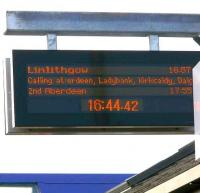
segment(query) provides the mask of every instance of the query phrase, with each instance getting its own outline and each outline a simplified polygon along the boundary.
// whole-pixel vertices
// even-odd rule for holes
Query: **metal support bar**
[[[157,35],[151,35],[150,34],[149,39],[150,50],[155,51],[159,51],[159,36]]]
[[[50,33],[58,35],[84,35],[115,36],[149,36],[155,34],[159,36],[180,37],[194,37],[200,35],[200,15],[184,14],[172,14],[130,13],[120,13],[76,12],[28,12],[8,11],[7,14],[7,28],[6,35],[46,35]]]
[[[194,37],[193,36],[193,40],[199,45],[200,45],[200,37],[198,36]]]
[[[49,50],[57,50],[57,36],[54,34],[48,34],[47,37],[47,46]]]

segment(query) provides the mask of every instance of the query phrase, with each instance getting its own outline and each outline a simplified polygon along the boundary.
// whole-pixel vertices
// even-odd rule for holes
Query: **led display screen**
[[[119,126],[123,131],[123,126],[194,126],[193,109],[192,69],[200,59],[200,52],[150,51],[69,51],[17,50],[13,50],[13,59],[14,91],[15,125],[19,127],[101,127],[110,127]]]

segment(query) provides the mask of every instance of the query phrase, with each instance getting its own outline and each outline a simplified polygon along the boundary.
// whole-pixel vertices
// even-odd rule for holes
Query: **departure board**
[[[123,132],[123,127],[152,126],[193,126],[194,122],[193,117],[192,68],[197,64],[200,59],[200,52],[145,51],[68,51],[20,50],[13,50],[13,59],[14,91],[15,123],[17,127],[64,127],[68,128],[85,127],[120,127]]]

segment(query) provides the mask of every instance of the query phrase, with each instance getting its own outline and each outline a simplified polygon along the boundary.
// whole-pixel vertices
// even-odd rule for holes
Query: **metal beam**
[[[200,15],[184,14],[172,14],[130,13],[108,13],[80,12],[26,12],[9,11],[7,14],[7,26],[6,35],[46,35],[50,33],[57,35],[87,35],[91,36],[95,35],[102,36],[149,36],[153,34],[164,37],[194,37],[200,35]]]

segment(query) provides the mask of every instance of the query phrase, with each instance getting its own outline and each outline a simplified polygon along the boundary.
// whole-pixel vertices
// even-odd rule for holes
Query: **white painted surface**
[[[0,187],[0,193],[32,193],[32,188],[22,187]]]
[[[193,140],[193,136],[157,136],[109,135],[104,135],[63,136],[5,136],[4,133],[3,87],[2,64],[0,67],[0,159],[0,172],[13,173],[70,173],[137,173],[145,169],[176,152],[178,148],[183,146]],[[157,0],[88,0],[76,0],[70,1],[66,0],[46,1],[36,0],[32,1],[22,0],[0,0],[0,59],[11,57],[11,49],[46,49],[46,37],[40,37],[4,36],[2,35],[5,30],[5,10],[12,10],[64,11],[103,11],[138,12],[155,12],[200,13],[199,7],[200,2],[196,0],[171,0],[167,1]],[[58,37],[58,49],[125,49],[132,50],[141,49],[148,50],[148,39],[144,38],[90,37]],[[200,50],[200,47],[190,39],[185,39],[179,38],[175,40],[172,38],[161,38],[159,47],[163,50]]]

